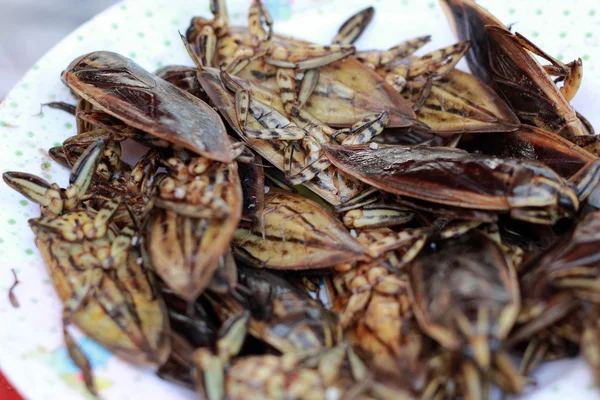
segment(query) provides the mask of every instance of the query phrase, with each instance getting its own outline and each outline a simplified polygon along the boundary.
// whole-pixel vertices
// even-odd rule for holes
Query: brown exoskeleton
[[[528,260],[520,271],[522,290],[524,294],[522,311],[517,325],[509,338],[508,345],[515,345],[524,341],[529,341],[523,369],[529,373],[541,360],[551,358],[556,351],[556,343],[561,344],[565,341],[581,345],[582,352],[592,366],[597,377],[598,373],[598,306],[600,302],[600,293],[598,289],[600,258],[598,248],[600,221],[600,212],[596,211],[582,218],[573,229],[555,242],[551,247]]]
[[[480,233],[471,231],[457,238],[433,241],[427,250],[418,255],[409,268],[409,291],[415,315],[421,329],[445,348],[453,352],[463,352],[471,359],[485,379],[492,379],[504,390],[510,393],[517,393],[523,388],[523,382],[507,355],[502,349],[502,343],[512,328],[520,309],[520,295],[516,271],[501,249],[496,243]]]
[[[582,62],[580,58],[566,65],[552,57],[520,34],[513,34],[497,19],[472,0],[443,0],[442,4],[456,35],[462,40],[471,40],[472,46],[466,57],[470,68],[477,77],[492,86],[511,106],[521,121],[563,135],[583,135],[588,132],[570,104],[578,89],[582,79]],[[551,65],[541,66],[530,52],[549,61]],[[556,76],[558,81],[564,82],[560,89],[550,76]]]
[[[536,160],[548,166],[565,179],[569,179],[588,164],[595,161],[596,157],[591,153],[558,135],[534,126],[523,125],[516,131],[498,135],[494,134],[482,134],[463,137],[458,147],[468,151],[505,158],[514,158]]]
[[[552,170],[540,163],[534,161],[514,159],[504,159],[468,153],[461,150],[438,147],[383,145],[373,148],[369,146],[324,146],[325,152],[335,166],[366,183],[389,193],[438,205],[510,214],[513,218],[541,224],[552,224],[564,217],[572,217],[579,208],[580,201],[585,200],[599,180],[600,164],[596,161],[589,163],[567,182]]]
[[[208,158],[226,163],[232,162],[233,155],[230,143],[226,135],[226,130],[219,117],[206,103],[146,71],[132,61],[118,54],[109,52],[93,52],[75,59],[62,74],[63,81],[77,94],[102,111],[111,115],[130,127],[138,129],[148,134]]]
[[[341,332],[339,328],[337,315],[324,307],[317,301],[282,277],[266,270],[240,266],[238,270],[239,274],[238,287],[230,294],[224,295],[207,294],[215,311],[222,321],[245,310],[250,311],[250,318],[248,324],[249,333],[282,353],[291,353],[301,351],[309,351],[320,348],[329,348],[341,343]]]
[[[106,118],[123,122],[127,136],[168,151],[166,165],[169,174],[160,176],[156,186],[157,192],[149,202],[155,209],[144,229],[144,245],[153,267],[169,286],[189,301],[193,301],[210,282],[215,271],[222,262],[222,258],[229,250],[229,244],[241,216],[242,194],[235,160],[243,154],[243,147],[239,144],[231,144],[222,121],[216,112],[200,99],[178,89],[169,83],[149,73],[131,61],[117,54],[108,52],[94,52],[78,58],[63,73],[63,80],[79,95],[101,110],[92,110],[95,117],[86,116],[96,125],[102,125]]]

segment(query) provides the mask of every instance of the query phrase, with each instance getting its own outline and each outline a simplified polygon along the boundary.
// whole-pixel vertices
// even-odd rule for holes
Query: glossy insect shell
[[[228,163],[232,161],[231,148],[224,125],[216,112],[201,100],[177,88],[171,84],[146,71],[132,61],[116,53],[101,51],[87,54],[74,60],[62,74],[64,82],[79,95],[100,109],[123,121],[131,126],[178,145],[211,159]]]
[[[445,205],[483,210],[509,211],[516,207],[544,207],[557,208],[559,203],[565,202],[567,208],[571,212],[578,207],[577,198],[566,182],[550,169],[536,162],[512,159],[503,159],[472,154],[456,149],[418,146],[380,145],[375,150],[368,145],[342,146],[324,145],[325,152],[333,164],[345,172],[369,184],[391,193]],[[538,188],[537,178],[541,182],[552,182],[541,194],[527,187]]]
[[[495,17],[471,0],[443,0],[441,3],[457,37],[462,40],[470,40],[472,45],[466,56],[469,67],[475,76],[492,86],[511,106],[522,122],[544,128],[557,133],[581,135],[586,131],[575,111],[537,60],[515,40],[515,35],[511,32]]]

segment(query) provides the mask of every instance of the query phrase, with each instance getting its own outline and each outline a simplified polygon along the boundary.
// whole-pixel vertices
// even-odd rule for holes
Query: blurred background
[[[70,32],[94,15],[117,2],[116,0],[0,0],[0,24],[1,28],[0,43],[0,100],[5,97],[14,84],[31,68],[38,59]]]

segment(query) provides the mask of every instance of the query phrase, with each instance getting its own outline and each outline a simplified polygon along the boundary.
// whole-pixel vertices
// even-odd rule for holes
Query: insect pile
[[[41,216],[28,222],[62,304],[64,341],[70,356],[83,373],[88,391],[98,394],[89,362],[70,334],[72,323],[101,345],[130,362],[154,366],[161,378],[188,387],[207,399],[354,399],[485,399],[493,388],[516,396],[535,383],[532,374],[543,361],[583,355],[600,382],[600,223],[598,142],[592,127],[570,104],[582,80],[583,62],[561,63],[470,0],[440,0],[459,41],[452,46],[416,55],[431,37],[419,36],[384,50],[359,50],[353,45],[375,14],[371,6],[350,17],[329,44],[322,45],[276,34],[267,8],[258,0],[251,2],[247,28],[230,26],[224,0],[212,0],[212,18],[194,17],[182,40],[195,66],[167,66],[152,74],[119,54],[99,50],[76,58],[61,75],[77,99],[77,105],[54,103],[48,105],[74,114],[78,133],[48,151],[53,160],[72,171],[67,188],[24,172],[6,172],[2,177],[9,186],[41,206]],[[147,151],[134,166],[123,161],[123,141],[136,141]],[[473,74],[454,68],[464,56]],[[534,55],[550,62],[542,66]]]

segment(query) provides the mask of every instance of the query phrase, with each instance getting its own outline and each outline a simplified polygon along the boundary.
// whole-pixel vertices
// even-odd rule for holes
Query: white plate
[[[207,0],[149,0],[123,2],[101,14],[72,33],[38,62],[15,87],[0,106],[1,170],[27,171],[63,185],[67,184],[67,172],[48,157],[46,151],[75,133],[74,118],[61,111],[46,109],[40,114],[40,104],[52,101],[75,102],[60,80],[59,73],[77,56],[95,50],[112,50],[132,58],[150,71],[167,64],[191,64],[180,42],[177,31],[185,31],[192,15],[210,16]],[[3,184],[0,193],[0,288],[4,289],[0,298],[0,367],[22,395],[31,400],[54,399],[69,400],[87,397],[77,370],[69,360],[62,342],[60,323],[61,305],[49,280],[27,224],[28,218],[39,216],[39,207],[27,201]],[[505,22],[517,22],[514,29],[529,37],[550,53],[568,60],[580,55],[584,60],[585,76],[583,85],[573,104],[598,127],[600,115],[597,111],[600,89],[599,69],[593,64],[600,62],[598,47],[600,18],[600,5],[584,0],[567,2],[550,0],[524,3],[518,0],[480,1]],[[452,43],[454,39],[437,2],[421,0],[373,0],[377,12],[374,22],[356,45],[360,48],[384,48],[410,37],[432,33],[434,40],[425,51]],[[149,370],[128,365],[83,337],[80,343],[92,360],[101,396],[106,399],[195,399],[193,393],[161,381]],[[353,12],[372,3],[367,1],[266,0],[267,5],[276,19],[275,31],[326,44],[343,20]],[[538,373],[539,387],[528,394],[528,398],[600,398],[588,369],[581,359],[546,364]],[[249,0],[239,0],[228,3],[233,23],[244,24]],[[22,307],[12,308],[6,294],[13,280],[10,270],[15,268],[21,281],[15,292]]]

